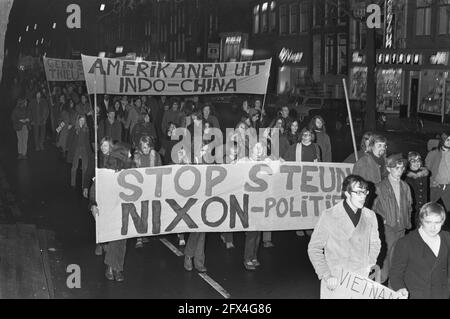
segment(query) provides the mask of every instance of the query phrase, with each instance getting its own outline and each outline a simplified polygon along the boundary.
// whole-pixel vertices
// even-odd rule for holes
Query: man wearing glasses
[[[308,246],[308,254],[311,262],[321,282],[321,290],[320,295],[321,299],[336,298],[344,298],[344,296],[337,296],[332,293],[338,287],[341,270],[351,271],[368,278],[371,267],[376,264],[376,262],[381,246],[378,230],[378,223],[375,213],[364,206],[369,193],[367,181],[356,175],[348,175],[343,183],[342,189],[344,200],[323,212],[315,228]]]
[[[404,237],[406,229],[411,229],[411,222],[412,200],[410,189],[407,183],[401,180],[401,178],[406,168],[406,160],[402,158],[402,154],[395,154],[388,157],[386,161],[386,167],[389,175],[376,185],[377,192],[377,196],[374,203],[373,210],[382,218],[384,225],[384,237],[382,233],[381,238],[384,238],[387,250],[383,263],[381,271],[381,282],[383,283],[388,280],[391,257],[394,246],[398,239]]]

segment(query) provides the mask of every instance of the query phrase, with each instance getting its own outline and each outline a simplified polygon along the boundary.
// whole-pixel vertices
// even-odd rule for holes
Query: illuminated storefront
[[[395,112],[395,113],[400,111],[400,106],[402,103],[403,69],[382,69],[377,71],[377,110],[381,112],[389,112],[387,113]]]
[[[415,50],[388,50],[384,49],[377,52],[376,59],[377,67],[376,71],[377,79],[377,111],[398,114],[403,104],[406,108],[406,116],[426,115],[443,117],[450,114],[450,70],[449,65],[450,53],[446,51],[440,51],[427,49]],[[367,70],[364,55],[356,51],[352,55],[352,66],[350,72],[350,98],[366,100]]]
[[[299,94],[300,88],[306,85],[307,68],[304,64],[302,65],[303,56],[303,52],[295,52],[287,48],[283,47],[280,51],[278,55],[279,64],[278,71],[277,94]]]
[[[442,116],[443,114],[447,115],[449,114],[450,100],[450,83],[448,83],[448,71],[444,70],[422,70],[420,80],[420,93],[418,107],[418,113],[428,114]]]

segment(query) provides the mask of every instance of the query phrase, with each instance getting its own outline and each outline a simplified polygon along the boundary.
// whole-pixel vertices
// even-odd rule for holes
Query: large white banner
[[[4,55],[5,49],[4,44],[6,33],[7,27],[9,20],[9,14],[13,4],[13,0],[0,0],[0,81],[1,83],[2,76],[2,72],[4,59]]]
[[[49,58],[43,57],[43,61],[47,80],[48,82],[57,81],[85,81],[82,62],[81,60],[56,59],[54,58]]]
[[[321,212],[340,201],[342,182],[351,172],[354,164],[332,163],[301,163],[272,161],[274,162],[248,162],[224,165],[178,165],[117,171],[101,169],[96,172],[97,201],[100,212],[96,221],[97,242],[105,242],[134,237],[139,237],[172,233],[195,232],[217,232],[313,229]]]
[[[270,73],[271,59],[255,61],[224,63],[189,63],[132,61],[95,57],[82,55],[83,68],[89,93],[125,95],[191,95],[244,93],[249,94],[265,94]]]

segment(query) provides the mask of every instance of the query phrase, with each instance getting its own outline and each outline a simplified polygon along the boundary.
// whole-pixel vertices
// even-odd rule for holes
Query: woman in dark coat
[[[86,116],[82,115],[78,117],[76,126],[72,129],[71,133],[70,142],[70,147],[67,158],[67,162],[72,163],[71,176],[71,186],[74,187],[76,186],[76,174],[78,167],[80,158],[82,161],[82,174],[83,178],[82,185],[86,185],[84,180],[88,168],[90,153],[92,152],[89,140],[89,130],[86,121]]]
[[[399,240],[394,247],[392,263],[390,271],[390,285],[395,291],[402,290],[407,290],[411,299],[449,299],[450,293],[450,234],[445,231],[440,231],[446,217],[446,213],[443,207],[436,203],[431,202],[424,205],[421,209],[419,215],[419,219],[420,227]]]
[[[416,228],[417,220],[417,216],[420,209],[424,204],[428,202],[429,194],[429,172],[427,168],[422,166],[422,159],[420,154],[416,152],[408,152],[408,160],[409,164],[408,169],[405,180],[411,188],[411,191],[413,199],[413,209],[411,221],[413,228]]]
[[[16,131],[18,143],[18,159],[27,159],[27,149],[29,132],[31,117],[31,110],[28,106],[28,101],[25,99],[19,99],[16,106],[12,113],[11,117],[15,131]]]

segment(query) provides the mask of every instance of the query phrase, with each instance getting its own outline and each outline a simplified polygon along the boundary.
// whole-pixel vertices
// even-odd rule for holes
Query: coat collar
[[[367,210],[364,206],[362,210],[361,211],[361,216],[356,228],[347,213],[345,209],[343,204],[345,200],[343,200],[338,204],[338,208],[336,213],[337,221],[337,228],[339,228],[345,232],[348,236],[350,238],[356,230],[361,228],[365,228],[366,224],[365,215],[367,211]]]
[[[420,177],[425,177],[429,175],[429,172],[427,168],[423,167],[416,171],[416,172],[409,170],[407,173],[407,177],[415,179],[422,178]]]
[[[447,248],[442,232],[439,234],[440,240],[441,238],[439,252],[437,257],[434,254],[431,249],[425,242],[420,235],[418,229],[415,229],[411,234],[414,240],[414,247],[421,251],[421,254],[424,260],[429,260],[426,256],[432,256],[437,258],[432,259],[434,260],[431,271],[432,272],[441,260],[443,257],[444,253]]]

